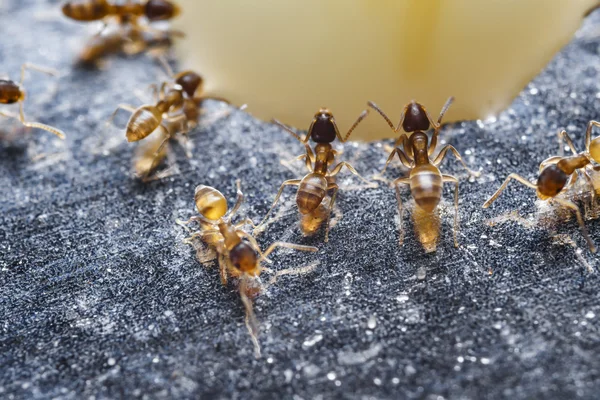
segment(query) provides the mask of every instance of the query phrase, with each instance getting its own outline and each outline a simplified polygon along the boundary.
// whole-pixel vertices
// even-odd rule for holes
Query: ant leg
[[[550,200],[573,210],[575,213],[583,235],[589,247],[591,252],[595,253],[596,249],[595,245],[589,236],[588,232],[581,214],[577,205],[570,201],[565,199],[555,197]]]
[[[23,108],[23,103],[19,101],[19,115],[17,116],[10,113],[0,111],[0,116],[2,116],[19,120],[24,127],[36,128],[44,130],[54,134],[63,140],[67,137],[63,131],[48,125],[37,122],[29,122],[25,121],[24,113]]]
[[[518,175],[519,174],[511,173],[506,179],[497,191],[483,204],[483,208],[488,208],[499,196],[506,188],[511,179],[513,179],[530,188],[537,190],[537,186],[524,178]]]
[[[457,234],[459,229],[458,212],[459,188],[459,183],[457,178],[453,176],[449,175],[442,175],[443,182],[448,182],[455,183],[454,202],[455,209],[454,220],[454,241],[455,247],[459,247],[457,238]]]
[[[111,115],[111,116],[106,122],[107,125],[112,124],[116,115],[120,110],[124,110],[133,113],[138,109],[134,107],[134,106],[126,104],[119,104],[115,110]]]
[[[349,138],[351,134],[355,129],[369,114],[369,110],[367,109],[362,112],[354,123],[350,128],[343,139],[340,134],[340,133],[336,124],[334,122],[334,125],[336,133],[337,138],[343,143],[347,141]]]
[[[337,184],[335,183],[330,183],[327,189],[328,190],[333,190],[333,194],[331,195],[331,199],[329,205],[329,212],[327,218],[327,222],[324,242],[326,243],[328,242],[330,227],[331,214],[333,213],[333,208],[339,188]]]
[[[166,128],[162,125],[158,125],[163,131],[165,133],[165,137],[155,151],[153,155],[153,159],[152,163],[142,178],[142,181],[147,182],[151,180],[150,175],[158,165],[159,161],[165,158],[160,156],[164,146],[167,144],[170,139],[170,134]]]
[[[218,262],[221,282],[223,285],[227,285],[228,279],[227,270],[227,266],[226,262],[225,257],[223,254],[219,253]]]
[[[231,209],[231,210],[225,215],[230,218],[234,216],[238,211],[243,202],[244,198],[244,194],[241,190],[241,183],[240,179],[237,179],[236,182],[236,201],[234,205]]]
[[[55,77],[59,75],[59,71],[56,70],[52,68],[43,67],[39,66],[29,63],[25,63],[21,65],[20,76],[20,85],[22,85],[24,81],[25,75],[25,71],[28,69],[43,73],[48,75],[55,76]]]
[[[274,120],[273,118],[272,123],[284,130],[291,135],[296,139],[302,143],[307,143],[309,138],[309,135],[304,136],[306,137],[301,137],[300,135],[296,133],[290,128],[286,125],[275,119]]]
[[[368,185],[370,186],[368,187],[376,187],[376,184],[373,183],[369,181],[363,177],[356,171],[352,165],[347,162],[343,161],[338,164],[332,169],[328,175],[330,177],[335,177],[341,170],[344,166],[353,174],[355,175]]]
[[[259,329],[257,320],[253,309],[253,305],[252,301],[248,295],[247,282],[246,283],[247,277],[244,275],[240,280],[239,291],[241,300],[244,306],[245,310],[245,325],[248,331],[254,346],[255,354],[255,358],[261,358],[261,349],[258,340]]]
[[[234,225],[236,229],[241,229],[243,226],[248,225],[253,226],[251,227],[255,228],[257,227],[251,219],[247,217],[243,220],[239,222]]]
[[[573,154],[573,155],[577,155],[578,154],[573,142],[568,133],[564,130],[563,130],[558,133],[559,148],[559,153],[561,156],[564,155],[563,140],[567,143],[567,145]]]
[[[559,156],[554,156],[547,159],[546,159],[540,163],[539,171],[541,174],[541,171],[547,167],[549,165],[555,164],[559,162],[559,161],[563,159],[563,157]]]
[[[445,145],[434,160],[433,163],[436,167],[440,165],[446,155],[448,150],[452,151],[457,160],[460,162],[470,175],[478,177],[482,174],[480,172],[469,169],[465,162],[463,160],[459,152],[451,145]]]
[[[403,166],[407,167],[409,169],[413,167],[411,162],[406,154],[398,147],[397,146],[390,154],[383,169],[379,174],[379,176],[383,176],[390,162],[392,161],[395,154],[398,154],[400,160]]]
[[[594,126],[599,127],[600,127],[600,122],[593,120],[588,123],[588,126],[586,130],[586,137],[585,141],[586,149],[589,153],[589,150],[591,142],[591,136],[592,130]]]
[[[293,180],[288,180],[282,183],[282,184],[279,190],[271,207],[268,212],[260,223],[259,223],[257,228],[263,225],[271,213],[278,201],[281,196],[285,186],[289,186],[291,185],[296,186],[300,185],[301,181],[301,179],[291,179]],[[256,232],[256,227],[255,230]]]
[[[406,185],[410,185],[410,178],[405,177],[401,177],[393,181],[393,184],[397,201],[397,205],[399,216],[399,246],[403,245],[404,239],[404,232],[403,221],[404,209],[402,203],[400,189],[400,184]]]
[[[276,242],[271,244],[260,258],[259,262],[262,262],[271,253],[278,247],[291,249],[299,251],[313,252],[317,252],[319,249],[313,246],[308,246],[300,245],[292,243],[284,242]]]
[[[593,211],[594,209],[595,202],[596,197],[596,193],[592,178],[590,176],[585,168],[584,168],[580,170],[587,182],[590,188],[590,197],[591,195],[590,202],[590,207]],[[586,211],[586,217],[588,214],[586,209]]]

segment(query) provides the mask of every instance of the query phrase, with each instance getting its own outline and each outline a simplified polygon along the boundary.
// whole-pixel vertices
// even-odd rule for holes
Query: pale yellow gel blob
[[[435,120],[446,98],[452,95],[457,97],[445,120],[484,119],[502,110],[572,36],[580,24],[583,14],[598,0],[228,0],[179,0],[184,13],[175,22],[175,27],[184,31],[188,38],[178,41],[178,52],[184,66],[195,69],[205,77],[207,92],[227,98],[237,105],[247,103],[249,112],[265,120],[276,118],[301,129],[307,129],[315,112],[322,106],[329,107],[335,116],[341,132],[345,132],[365,107],[368,99],[377,102],[396,124],[404,104],[414,99],[424,104]],[[375,139],[395,136],[379,116],[372,113],[353,135],[353,139]]]

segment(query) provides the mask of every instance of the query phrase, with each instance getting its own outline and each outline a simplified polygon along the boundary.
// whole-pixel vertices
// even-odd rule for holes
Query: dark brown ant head
[[[180,14],[180,8],[176,4],[171,1],[165,0],[148,0],[145,6],[145,15],[150,21],[167,20],[174,18]]]
[[[203,78],[195,72],[191,71],[185,71],[178,74],[175,78],[175,82],[182,87],[183,91],[190,97],[194,97],[197,91],[202,88],[203,82]]]
[[[333,115],[330,110],[326,108],[322,108],[315,114],[313,123],[310,130],[311,138],[314,142],[319,143],[332,143],[336,138],[336,128],[335,121]]]
[[[255,250],[247,243],[242,241],[238,244],[229,252],[229,256],[232,263],[237,269],[244,273],[255,276],[260,272],[258,265],[258,256]]]
[[[569,176],[555,164],[552,164],[543,169],[538,178],[537,185],[537,195],[542,200],[554,197],[561,192],[568,180]]]
[[[411,103],[406,106],[405,116],[403,123],[403,128],[405,132],[427,131],[430,127],[430,122],[427,116],[427,114],[423,106],[419,103],[413,100]]]

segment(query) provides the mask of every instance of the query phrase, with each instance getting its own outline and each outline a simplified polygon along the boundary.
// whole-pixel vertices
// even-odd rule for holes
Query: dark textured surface
[[[540,210],[530,189],[513,187],[488,211],[480,206],[509,172],[518,172],[533,180],[538,162],[557,151],[556,130],[566,126],[581,148],[586,121],[600,118],[599,47],[598,14],[592,15],[576,38],[496,121],[469,122],[446,127],[441,137],[461,150],[471,166],[484,169],[484,175],[472,183],[454,161],[446,162],[443,170],[457,173],[461,181],[459,250],[452,245],[450,189],[446,189],[442,212],[442,237],[436,253],[425,254],[409,228],[404,247],[399,248],[394,194],[385,184],[376,189],[357,189],[358,182],[344,174],[339,199],[341,217],[325,246],[321,235],[307,240],[298,233],[291,189],[286,195],[280,218],[259,240],[264,247],[277,238],[321,247],[318,254],[277,253],[275,268],[296,267],[319,261],[316,271],[307,276],[283,278],[256,302],[264,357],[256,361],[243,320],[243,309],[235,289],[220,286],[216,269],[199,265],[192,250],[180,242],[185,233],[173,221],[193,214],[193,186],[202,183],[216,186],[233,199],[235,179],[239,177],[248,196],[245,211],[255,220],[266,211],[279,183],[298,174],[279,163],[303,152],[301,146],[275,128],[240,112],[193,132],[194,156],[190,161],[176,148],[179,175],[145,186],[131,177],[130,166],[133,147],[125,143],[122,133],[103,125],[118,102],[139,103],[133,93],[161,77],[159,68],[146,58],[111,60],[108,70],[97,72],[71,69],[70,63],[87,28],[60,20],[55,2],[0,1],[1,32],[27,32],[21,37],[3,35],[0,45],[3,71],[16,78],[20,63],[25,60],[58,68],[65,73],[54,92],[53,79],[31,72],[26,83],[32,93],[26,107],[29,117],[58,126],[69,135],[64,143],[41,131],[26,132],[3,119],[0,146],[0,376],[1,398],[260,398],[444,398],[596,398],[600,388],[598,257],[588,252],[573,219],[552,232],[534,225]],[[368,177],[382,167],[385,155],[381,145],[347,145],[343,156]],[[484,222],[517,208],[526,221],[489,225]],[[600,243],[598,221],[587,221],[592,237]],[[209,103],[211,113],[221,112],[221,104]]]

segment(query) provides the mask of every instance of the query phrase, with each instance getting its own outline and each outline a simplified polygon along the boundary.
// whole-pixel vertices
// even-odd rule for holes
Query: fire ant
[[[261,262],[272,262],[267,258],[276,248],[286,248],[300,251],[313,252],[319,251],[316,247],[306,246],[284,242],[273,242],[263,253],[254,237],[242,229],[247,224],[254,226],[251,220],[247,218],[237,223],[231,223],[232,219],[238,211],[244,199],[239,180],[236,180],[237,198],[233,207],[229,211],[225,196],[215,188],[203,185],[196,187],[194,199],[199,215],[191,217],[188,221],[183,222],[178,220],[177,223],[185,227],[192,222],[197,222],[201,228],[193,233],[183,241],[188,244],[193,244],[195,239],[199,239],[207,245],[216,251],[222,284],[226,285],[230,277],[238,280],[240,296],[246,311],[245,323],[254,344],[256,356],[260,358],[260,347],[257,340],[258,332],[258,326],[253,310],[251,298],[256,294],[256,289],[251,284],[257,280],[260,286],[259,277],[263,271],[274,274],[269,284],[273,284],[278,276],[310,272],[314,267],[281,270],[276,272],[266,267],[261,266]]]
[[[162,83],[157,93],[155,89],[156,100],[154,104],[146,104],[136,108],[129,105],[119,105],[111,117],[109,121],[113,120],[117,112],[122,109],[132,113],[126,128],[126,137],[129,142],[137,142],[147,137],[157,130],[161,130],[162,142],[156,146],[153,161],[141,179],[150,180],[149,176],[163,158],[159,156],[163,151],[165,145],[180,132],[183,136],[197,126],[200,115],[200,106],[204,100],[211,99],[226,101],[220,97],[202,95],[203,78],[194,71],[188,70],[175,74],[173,72],[165,61],[161,59],[172,81]],[[147,151],[144,157],[147,159],[151,157]],[[192,156],[188,152],[188,157]]]
[[[385,120],[395,133],[402,127],[406,133],[396,140],[394,149],[389,156],[381,173],[382,176],[393,157],[397,154],[403,166],[410,170],[408,177],[402,177],[395,179],[392,183],[395,189],[400,219],[400,244],[403,244],[404,234],[402,222],[403,218],[403,210],[399,185],[408,185],[416,204],[424,214],[433,214],[441,199],[443,183],[455,183],[454,200],[455,211],[454,218],[454,245],[458,247],[457,235],[458,227],[458,179],[451,175],[441,174],[439,167],[449,150],[453,153],[470,175],[479,176],[478,172],[470,170],[462,159],[459,152],[451,145],[444,146],[435,158],[431,158],[437,147],[437,139],[442,118],[452,103],[454,97],[450,97],[446,102],[441,111],[437,122],[433,121],[425,109],[420,103],[413,101],[405,106],[398,124],[395,128],[387,116],[374,102],[368,102],[369,106],[375,109]],[[430,142],[426,132],[431,127],[435,128]]]
[[[261,222],[259,227],[265,223],[281,196],[285,186],[298,186],[296,201],[300,213],[304,215],[319,211],[319,207],[329,191],[332,191],[328,207],[329,213],[324,241],[328,242],[330,226],[330,213],[333,207],[339,188],[335,181],[336,176],[344,166],[353,174],[357,176],[371,186],[372,184],[359,175],[352,165],[344,161],[340,162],[331,169],[329,168],[334,164],[337,151],[333,149],[332,144],[336,139],[343,143],[347,141],[351,134],[364,118],[370,113],[365,109],[343,137],[340,133],[333,115],[327,108],[321,108],[315,115],[306,135],[302,137],[296,133],[290,128],[277,120],[272,120],[275,124],[290,134],[296,139],[304,144],[306,153],[297,158],[304,159],[306,167],[309,172],[303,179],[293,179],[283,182],[270,209]],[[308,144],[309,138],[315,142],[314,152]]]
[[[488,208],[499,196],[507,186],[511,179],[535,190],[538,198],[545,201],[554,202],[570,209],[575,213],[579,226],[591,252],[596,252],[596,247],[588,233],[578,206],[569,200],[558,196],[576,183],[578,175],[574,172],[581,173],[586,179],[591,188],[592,205],[595,198],[595,189],[591,178],[587,172],[586,167],[592,166],[592,162],[600,163],[600,137],[592,139],[591,135],[593,126],[600,127],[600,122],[592,120],[588,123],[585,141],[586,150],[578,153],[568,133],[564,129],[559,133],[559,137],[562,150],[562,140],[565,140],[573,155],[568,157],[554,156],[542,161],[540,165],[538,179],[535,184],[515,173],[510,174],[496,192],[484,203],[483,208]]]
[[[36,128],[45,130],[54,134],[61,139],[65,139],[65,135],[64,132],[56,128],[37,122],[26,122],[24,113],[23,104],[26,97],[26,93],[22,85],[24,80],[26,69],[30,69],[53,76],[57,76],[58,72],[52,69],[37,66],[26,63],[21,66],[21,74],[19,83],[5,79],[0,79],[0,104],[11,104],[18,103],[19,107],[19,114],[17,115],[4,111],[0,111],[0,116],[16,119],[20,121],[23,126],[27,127]]]

